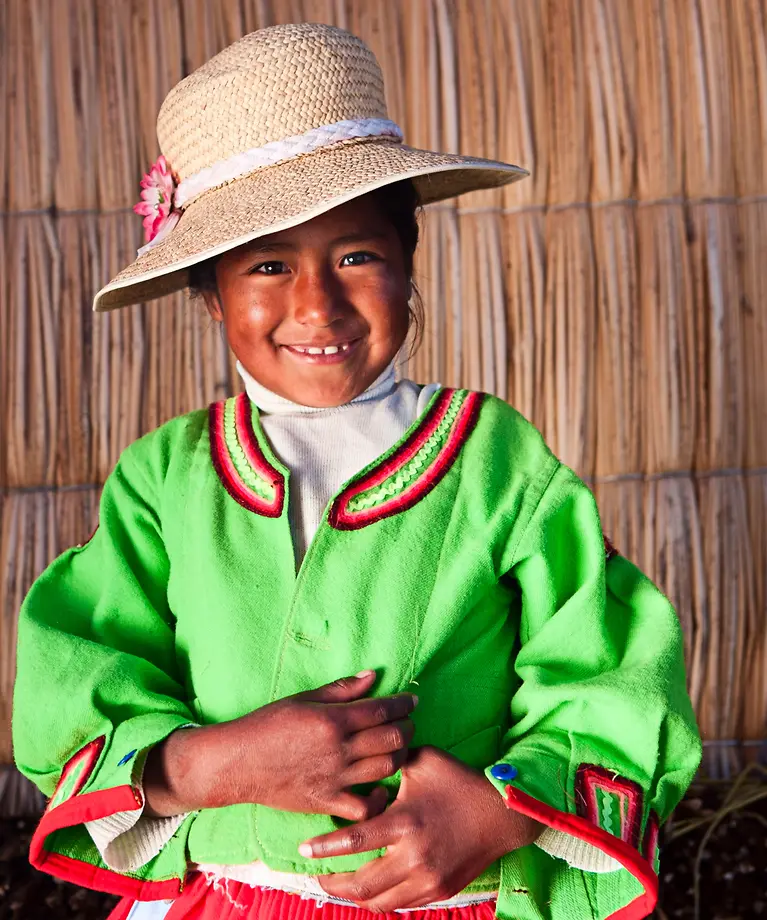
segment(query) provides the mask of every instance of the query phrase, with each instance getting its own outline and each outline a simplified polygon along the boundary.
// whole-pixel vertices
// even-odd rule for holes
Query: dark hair
[[[414,257],[419,238],[418,218],[421,207],[420,197],[412,180],[406,179],[375,189],[370,195],[385,218],[390,221],[400,240],[404,255],[405,269],[412,286],[412,294],[409,304],[410,323],[414,333],[410,356],[416,351],[422,340],[424,321],[424,308],[420,293],[412,280]],[[205,292],[217,292],[216,266],[219,256],[190,266],[188,286],[193,297],[201,297]]]

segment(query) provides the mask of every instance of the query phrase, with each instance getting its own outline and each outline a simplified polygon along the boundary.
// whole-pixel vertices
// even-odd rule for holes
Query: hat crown
[[[157,131],[161,150],[180,180],[245,151],[344,120],[387,117],[382,73],[374,55],[361,40],[347,31],[328,25],[304,23],[274,26],[251,33],[220,52],[178,84],[169,92],[158,114]]]

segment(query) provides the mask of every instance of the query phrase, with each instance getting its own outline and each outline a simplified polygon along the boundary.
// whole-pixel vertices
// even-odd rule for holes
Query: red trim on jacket
[[[644,893],[610,915],[606,920],[643,920],[653,912],[658,899],[658,879],[652,867],[638,851],[622,840],[610,834],[577,815],[559,811],[510,786],[506,786],[506,801],[507,807],[556,829],[576,837],[598,848],[619,862],[644,887]]]
[[[49,801],[46,811],[51,810],[73,797],[82,789],[95,768],[105,745],[105,736],[102,735],[89,742],[76,752],[64,765],[59,780]],[[72,788],[61,802],[56,803],[59,796],[78,769],[81,771],[76,775]]]
[[[178,878],[155,881],[151,881],[121,874],[107,868],[102,868],[74,858],[44,849],[46,838],[57,830],[78,825],[124,811],[133,811],[143,806],[143,800],[140,794],[128,784],[111,789],[93,792],[73,797],[45,812],[35,831],[30,846],[29,862],[37,869],[83,887],[140,900],[158,900],[176,898],[183,888],[183,880]]]
[[[272,503],[266,500],[243,481],[232,462],[224,432],[225,400],[212,404],[209,409],[209,430],[212,462],[220,480],[231,497],[249,511],[268,517],[276,518],[281,516],[284,504],[285,486],[283,475],[268,463],[258,443],[253,427],[247,395],[243,393],[236,397],[235,408],[235,417],[238,439],[243,449],[246,459],[256,474],[272,485],[276,495]]]
[[[638,850],[643,809],[643,791],[640,785],[600,766],[592,764],[582,764],[577,771],[575,782],[576,812],[596,826],[602,826],[597,798],[597,789],[616,796],[626,805],[620,809],[619,818],[621,829],[621,839]]]
[[[476,424],[484,394],[475,392],[468,393],[460,409],[447,440],[429,467],[398,495],[387,500],[375,507],[352,513],[348,509],[349,502],[358,495],[380,485],[404,467],[420,450],[442,421],[456,390],[447,388],[442,390],[423,421],[408,439],[384,462],[380,464],[364,477],[356,481],[339,495],[334,502],[328,517],[329,524],[339,530],[355,530],[411,508],[435,487],[449,470]]]
[[[660,823],[659,817],[654,811],[650,811],[648,821],[646,826],[643,844],[643,852],[645,857],[652,867],[655,868],[659,855]]]

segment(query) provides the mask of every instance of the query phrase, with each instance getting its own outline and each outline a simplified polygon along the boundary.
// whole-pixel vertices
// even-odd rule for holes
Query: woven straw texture
[[[611,541],[662,585],[677,605],[686,637],[691,692],[706,739],[706,770],[717,777],[736,772],[764,737],[767,712],[767,263],[767,11],[763,0],[238,0],[8,0],[0,5],[0,177],[0,402],[4,435],[0,450],[0,760],[11,761],[9,723],[17,609],[30,582],[56,553],[87,536],[94,526],[99,489],[123,446],[163,420],[231,393],[238,385],[225,344],[202,310],[179,294],[142,306],[93,316],[92,295],[133,258],[144,234],[132,210],[141,175],[158,154],[155,121],[165,94],[184,76],[241,35],[276,22],[321,21],[346,27],[368,43],[384,69],[388,112],[414,147],[500,159],[532,170],[526,181],[427,207],[417,272],[427,308],[426,340],[408,370],[414,378],[479,388],[504,396],[535,421],[557,453],[593,485]]]
[[[310,128],[356,118],[386,118],[386,107],[382,75],[376,61],[362,41],[335,28],[313,24],[298,24],[290,26],[275,26],[249,34],[222,51],[171,90],[158,115],[158,141],[162,150],[181,179],[217,162],[247,149],[303,133]]]

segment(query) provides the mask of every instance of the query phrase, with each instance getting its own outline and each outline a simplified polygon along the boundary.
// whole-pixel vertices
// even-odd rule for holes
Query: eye
[[[285,262],[274,260],[272,261],[264,262],[257,265],[251,269],[250,274],[259,273],[269,275],[274,275],[284,273],[287,268]]]
[[[368,262],[378,260],[378,257],[368,252],[356,252],[345,255],[340,262],[341,267],[357,266],[365,264]]]

